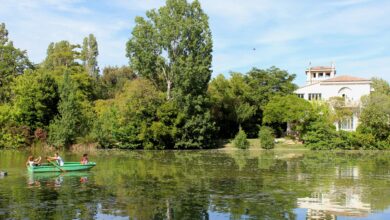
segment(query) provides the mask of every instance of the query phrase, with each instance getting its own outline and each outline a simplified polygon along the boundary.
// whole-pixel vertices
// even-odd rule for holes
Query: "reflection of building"
[[[336,177],[339,179],[359,179],[359,168],[355,166],[351,167],[348,167],[344,168],[336,167]]]
[[[295,92],[298,96],[307,100],[323,100],[327,101],[333,97],[342,97],[345,101],[345,107],[358,109],[360,105],[360,99],[362,96],[370,94],[371,90],[371,81],[367,79],[350,76],[336,76],[336,70],[333,64],[329,67],[323,66],[313,67],[309,67],[306,71],[307,78],[305,86],[299,88]],[[346,130],[356,130],[358,123],[358,117],[356,113],[353,116],[337,123],[335,123],[337,129]]]
[[[360,186],[344,187],[338,187],[333,183],[331,187],[325,191],[320,189],[319,191],[312,193],[310,197],[302,198],[298,198],[298,207],[307,209],[307,219],[336,219],[336,216],[345,216],[362,217],[366,216],[370,213],[371,209],[370,204],[362,202],[362,198],[363,190]],[[336,177],[339,179],[359,179],[359,171],[358,167],[348,167],[346,168],[336,168]]]

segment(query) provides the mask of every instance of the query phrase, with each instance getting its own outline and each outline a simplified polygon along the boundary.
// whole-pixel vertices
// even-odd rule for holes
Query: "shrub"
[[[249,141],[247,140],[247,136],[245,132],[245,131],[240,128],[239,132],[237,134],[234,139],[233,144],[236,148],[245,149],[249,148]]]
[[[316,150],[333,149],[337,147],[334,141],[337,136],[337,132],[332,124],[322,120],[320,120],[311,123],[306,133],[303,138],[306,147],[311,148],[309,149]]]
[[[274,140],[275,139],[273,129],[269,127],[264,126],[260,129],[259,133],[259,137],[261,146],[263,149],[273,149],[275,145]]]
[[[355,145],[355,139],[354,134],[355,133],[341,130],[336,133],[337,134],[333,137],[332,141],[335,148],[340,149],[347,150],[351,150],[359,148],[359,147]]]

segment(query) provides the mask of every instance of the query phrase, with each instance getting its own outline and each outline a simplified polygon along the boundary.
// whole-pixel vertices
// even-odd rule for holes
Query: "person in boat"
[[[84,165],[88,164],[89,160],[88,159],[88,154],[83,154],[83,156],[80,163],[83,165]]]
[[[54,157],[47,157],[48,162],[55,161],[56,161],[59,166],[63,166],[64,165],[64,161],[63,160],[59,155],[58,152],[57,154],[56,152]]]
[[[34,159],[34,158],[31,154],[28,158],[27,163],[26,161],[26,166],[38,166],[40,165],[41,157],[39,156],[38,158]]]

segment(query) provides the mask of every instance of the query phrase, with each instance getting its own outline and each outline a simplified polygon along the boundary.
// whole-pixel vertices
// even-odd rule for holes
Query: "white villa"
[[[298,96],[307,100],[328,100],[332,97],[343,97],[346,102],[346,106],[352,108],[360,108],[360,100],[362,96],[370,94],[371,90],[371,80],[346,75],[336,76],[336,70],[334,65],[330,66],[324,66],[310,67],[305,71],[307,76],[306,85],[296,90],[295,92]],[[340,130],[355,131],[359,122],[359,116],[356,112],[350,119],[345,120],[335,123],[337,130],[342,129]]]

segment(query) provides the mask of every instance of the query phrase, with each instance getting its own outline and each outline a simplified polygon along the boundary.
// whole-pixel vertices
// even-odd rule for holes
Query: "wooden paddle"
[[[59,169],[61,170],[59,171],[66,172],[66,170],[64,170],[61,168],[56,164],[51,161],[48,162],[52,164]]]

